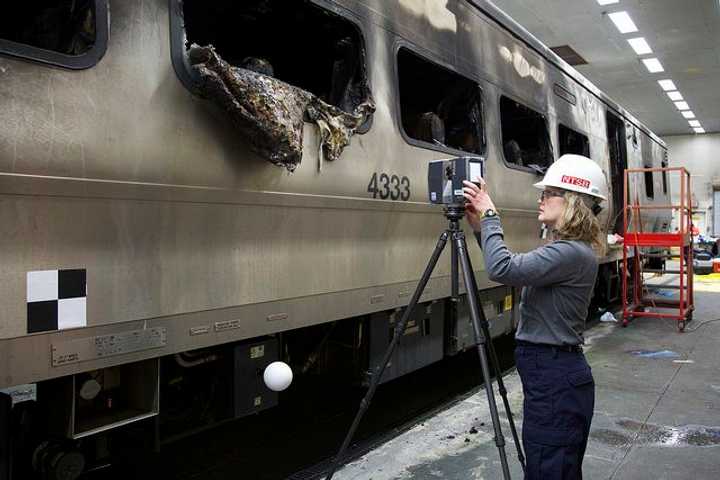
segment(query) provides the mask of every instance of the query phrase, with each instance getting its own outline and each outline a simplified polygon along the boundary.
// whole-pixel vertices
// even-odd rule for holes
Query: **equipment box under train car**
[[[52,430],[58,435],[69,438],[78,439],[155,416],[159,411],[159,363],[157,359],[149,360],[96,370],[61,378],[41,385],[37,395],[47,402],[55,402],[55,407],[51,409],[50,421]]]
[[[443,302],[432,302],[419,305],[413,312],[398,346],[393,355],[383,375],[381,383],[389,381],[443,359],[444,317]],[[382,312],[371,315],[368,326],[370,340],[369,361],[368,370],[372,371],[382,360],[383,355],[392,339],[396,322],[403,316],[404,308],[389,312]]]
[[[480,298],[484,313],[489,323],[490,332],[493,338],[508,332],[513,328],[513,299],[512,288],[503,286],[486,291],[480,292]],[[456,305],[455,314],[448,308],[447,323],[448,334],[446,338],[446,353],[451,356],[475,346],[476,343],[466,295],[462,295]]]
[[[279,350],[278,339],[274,337],[267,337],[257,341],[240,344],[234,348],[235,379],[234,388],[234,412],[236,418],[242,417],[251,414],[276,406],[278,402],[278,393],[269,389],[263,382],[263,372],[268,365],[279,359]]]

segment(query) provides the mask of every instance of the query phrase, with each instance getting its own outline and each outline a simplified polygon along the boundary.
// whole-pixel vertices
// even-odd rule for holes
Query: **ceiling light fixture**
[[[597,3],[602,6],[619,3],[619,0],[597,0]]]
[[[705,128],[694,128],[694,131],[699,134],[702,134],[706,133],[704,129]]]
[[[626,11],[621,11],[608,14],[608,15],[611,20],[622,34],[630,33],[639,31],[637,27],[629,15]]]
[[[664,70],[663,66],[657,58],[653,57],[653,58],[644,59],[642,60],[645,65],[647,69],[650,73],[654,73],[663,72]]]
[[[696,118],[695,113],[689,110],[687,111],[685,111],[681,112],[684,118],[688,119],[692,119]]]
[[[697,120],[689,120],[688,122],[691,127],[697,128],[701,128],[701,125],[699,121]]]
[[[684,100],[683,96],[682,95],[679,91],[669,91],[671,92],[667,92],[667,95],[671,100],[676,101],[680,101]]]
[[[677,90],[677,89],[673,81],[669,79],[665,79],[663,80],[659,80],[658,82],[664,91],[668,91]]]
[[[638,56],[639,55],[645,55],[653,53],[652,49],[647,42],[644,37],[639,37],[635,38],[627,40]]]
[[[689,110],[690,108],[687,102],[683,101],[676,101],[678,102],[674,102],[674,103],[678,110],[682,111],[686,110]]]

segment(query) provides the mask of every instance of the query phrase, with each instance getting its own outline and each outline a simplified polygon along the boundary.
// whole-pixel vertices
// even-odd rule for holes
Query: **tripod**
[[[451,249],[451,288],[453,301],[457,302],[459,298],[459,286],[458,263],[462,267],[463,279],[466,290],[478,353],[494,431],[494,440],[499,453],[504,480],[511,479],[505,449],[505,441],[501,428],[492,385],[492,379],[486,349],[490,352],[499,392],[502,398],[520,463],[525,471],[525,460],[515,426],[496,352],[493,345],[488,323],[478,299],[477,286],[467,248],[465,236],[459,225],[459,221],[465,216],[465,206],[460,204],[446,206],[444,213],[449,222],[449,227],[441,235],[409,304],[400,321],[396,323],[393,338],[381,362],[376,368],[367,392],[360,404],[359,410],[337,454],[333,460],[325,480],[331,480],[346,452],[358,426],[369,406],[383,374],[404,331],[411,314],[417,304],[446,245],[448,238],[452,238]]]

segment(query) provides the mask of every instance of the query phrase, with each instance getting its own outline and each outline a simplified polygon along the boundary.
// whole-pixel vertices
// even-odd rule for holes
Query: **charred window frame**
[[[396,110],[398,114],[401,134],[407,143],[419,147],[454,154],[460,153],[478,155],[484,155],[486,148],[486,138],[484,124],[483,92],[478,82],[419,53],[403,42],[396,50]],[[420,82],[417,75],[406,75],[411,69],[422,70],[427,81]]]
[[[645,171],[644,174],[645,185],[646,195],[648,199],[654,199],[654,178],[653,173],[655,172],[649,171]],[[652,168],[652,165],[645,165],[644,168]]]
[[[225,54],[223,47],[227,48],[227,42],[212,43],[220,55],[233,66],[239,66],[239,62],[248,57],[260,57],[267,56],[272,69],[272,76],[293,86],[309,91],[329,103],[346,111],[343,106],[333,101],[332,80],[334,69],[332,59],[328,60],[326,68],[317,69],[326,73],[327,97],[317,89],[302,82],[297,82],[297,78],[311,70],[312,66],[307,64],[295,69],[288,67],[287,62],[299,62],[310,59],[317,62],[318,53],[310,49],[304,49],[298,56],[296,47],[272,45],[255,50],[251,47],[262,44],[262,38],[257,38],[250,42],[238,37],[238,25],[227,23],[228,27],[233,26],[233,37],[232,41],[233,47],[241,49],[251,44],[245,53],[233,50],[230,55]],[[195,4],[196,11],[207,10],[209,5],[232,6],[242,9],[252,3],[245,0],[241,2],[229,1],[210,4],[197,0],[193,2],[186,0],[169,0],[170,11],[171,58],[175,71],[182,84],[195,95],[200,95],[198,75],[192,67],[188,57],[188,47],[196,40],[189,37],[186,27],[186,6]],[[294,0],[292,5],[301,5],[301,8],[314,9],[323,14],[334,17],[356,36],[357,71],[351,76],[349,81],[360,77],[372,91],[367,60],[367,46],[360,21],[343,10],[327,2],[320,0]],[[305,34],[296,36],[295,44],[314,34],[317,39],[321,32],[311,31],[301,22],[297,22],[295,26]],[[372,114],[359,129],[355,133],[366,133],[372,125]],[[210,19],[218,24],[211,26],[220,30],[223,22],[228,20],[226,16],[218,16]],[[277,55],[286,55],[285,63],[274,61],[271,55],[267,55],[274,48]],[[295,38],[288,31],[281,31],[277,36],[282,39]],[[272,4],[273,0],[255,1],[260,8],[260,4]],[[336,60],[342,60],[339,56],[343,53],[338,51]],[[280,29],[279,23],[275,28]],[[337,51],[341,47],[335,46]]]
[[[635,126],[629,122],[627,124],[627,130],[629,134],[628,138],[632,140],[632,144],[634,149],[637,150],[639,147],[639,142],[637,134],[637,131]]]
[[[15,15],[4,12],[4,18],[0,20],[0,54],[47,65],[75,70],[87,69],[96,65],[104,55],[107,49],[109,30],[108,0],[85,0],[85,2],[75,2],[85,7],[78,16],[65,19],[66,23],[62,26],[52,15],[62,13],[57,10],[63,5],[72,2],[60,0],[48,0],[44,1],[12,2],[14,7],[4,7],[13,11]],[[79,37],[68,37],[72,22],[76,28],[89,21],[87,17],[88,9],[92,13],[94,25],[86,25],[88,29],[94,30],[94,38],[87,48],[78,54],[71,51],[78,48],[75,42],[88,41],[88,38],[81,38],[79,29],[73,33]],[[22,30],[24,23],[17,19],[23,16],[29,20],[35,20],[35,24]],[[49,29],[39,21],[44,17],[54,28]],[[55,48],[50,44],[55,40]],[[83,13],[85,18],[79,17]],[[61,48],[61,43],[66,48]]]
[[[588,136],[580,132],[568,127],[563,124],[559,124],[558,128],[559,150],[559,155],[572,154],[582,155],[589,158],[590,156],[590,145]]]
[[[500,117],[501,148],[506,166],[542,175],[553,162],[553,150],[546,116],[521,102],[502,94],[499,101]]]
[[[663,169],[662,182],[663,190],[663,194],[666,195],[668,194],[668,172],[664,170]],[[667,152],[667,151],[663,152],[664,157],[661,163],[662,168],[664,168],[664,169],[668,167]]]

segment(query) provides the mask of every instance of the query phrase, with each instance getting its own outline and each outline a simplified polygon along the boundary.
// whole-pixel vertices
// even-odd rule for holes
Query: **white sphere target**
[[[283,362],[277,361],[268,365],[264,371],[263,378],[265,385],[271,390],[278,392],[287,389],[293,380],[293,373],[290,366]]]

